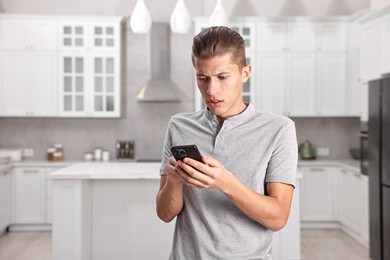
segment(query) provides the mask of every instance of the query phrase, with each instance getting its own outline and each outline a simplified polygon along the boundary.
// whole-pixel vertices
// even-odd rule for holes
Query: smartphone
[[[201,158],[201,155],[196,145],[183,145],[181,146],[173,146],[171,147],[171,151],[173,155],[176,160],[182,160],[186,157],[187,157],[191,158],[200,162],[203,162]]]

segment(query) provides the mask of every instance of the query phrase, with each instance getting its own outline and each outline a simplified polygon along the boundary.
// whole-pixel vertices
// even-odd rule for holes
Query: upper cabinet
[[[18,50],[41,51],[57,51],[57,22],[49,19],[29,18],[19,18],[8,18],[4,19],[3,24],[3,36],[2,38],[3,46],[2,46],[4,50]]]
[[[0,115],[14,117],[32,117],[120,117],[120,88],[121,84],[120,75],[121,25],[122,17],[63,16],[7,15],[0,16],[0,52],[1,56],[0,65],[2,76],[0,80],[0,101]]]
[[[92,51],[117,51],[120,47],[120,24],[117,22],[112,22],[102,23],[84,21],[76,22],[73,20],[66,22],[61,22],[59,26],[60,28],[60,51],[85,51],[87,50]]]
[[[57,116],[57,88],[56,84],[57,66],[57,22],[44,19],[13,17],[3,18],[2,29],[2,63],[7,65],[2,67],[2,86],[3,90],[2,103],[3,116]]]
[[[390,6],[378,12],[365,17],[360,21],[361,27],[361,74],[363,83],[375,79],[380,78],[382,75],[390,73],[390,51],[388,47],[390,43]]]
[[[346,58],[346,40],[347,24],[344,20],[328,21],[314,21],[307,19],[295,19],[291,18],[286,21],[258,21],[257,26],[257,45],[255,75],[257,79],[256,103],[258,108],[265,111],[297,117],[324,116],[346,116],[346,111],[346,77],[347,73]]]
[[[74,20],[60,23],[59,72],[59,115],[65,117],[120,117],[120,88],[121,84],[120,77],[120,38],[121,33],[120,20],[114,20],[103,22],[99,22],[83,20],[77,21]]]
[[[346,34],[347,24],[340,22],[333,22],[291,21],[289,22],[259,22],[257,32],[258,51],[263,52],[275,52],[284,51],[303,52],[326,51],[346,51]]]

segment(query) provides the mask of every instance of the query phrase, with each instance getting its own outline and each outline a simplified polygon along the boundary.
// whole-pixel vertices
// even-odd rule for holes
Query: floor
[[[301,231],[302,242],[301,243],[301,253],[302,259],[309,260],[369,260],[369,253],[367,249],[340,230],[336,229],[326,229],[322,230],[318,229],[305,229]]]
[[[369,260],[368,251],[362,246],[356,242],[340,230],[334,230],[306,229],[302,231],[302,259],[309,260]],[[29,233],[19,232],[14,232],[12,233],[8,233],[0,238],[0,260],[47,260],[51,259],[51,233],[47,232],[33,232]]]

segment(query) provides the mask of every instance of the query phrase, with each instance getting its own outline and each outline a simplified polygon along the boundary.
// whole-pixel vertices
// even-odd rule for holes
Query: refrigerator
[[[368,155],[369,197],[370,239],[370,256],[372,260],[390,260],[390,77],[386,77],[375,80],[369,82],[369,111],[368,134]]]

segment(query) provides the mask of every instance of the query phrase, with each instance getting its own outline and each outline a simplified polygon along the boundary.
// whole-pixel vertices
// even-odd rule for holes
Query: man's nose
[[[219,83],[218,83],[216,79],[211,79],[209,82],[207,90],[207,95],[208,93],[211,97],[212,96],[219,93],[220,89]]]

